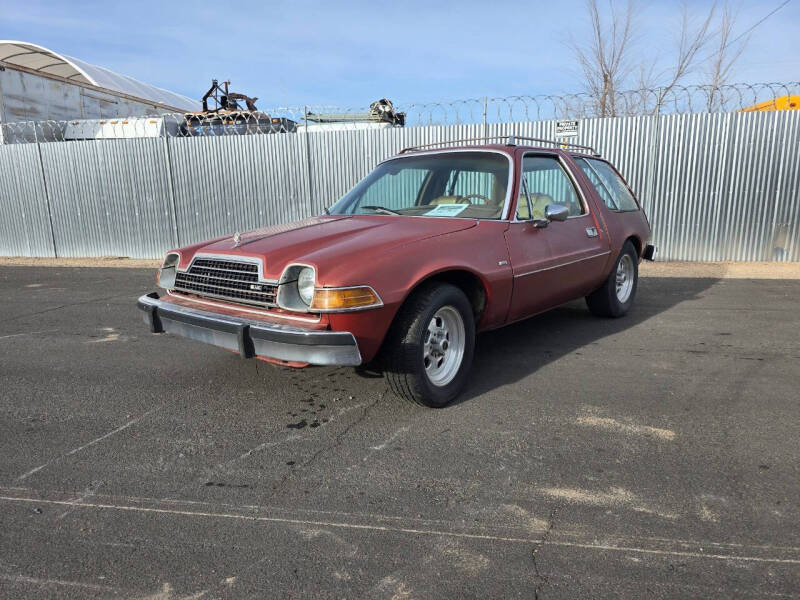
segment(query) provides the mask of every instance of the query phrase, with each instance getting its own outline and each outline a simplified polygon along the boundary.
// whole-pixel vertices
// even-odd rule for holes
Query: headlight
[[[306,305],[310,305],[314,296],[315,278],[315,272],[313,268],[305,267],[298,273],[297,285],[298,293],[301,299]]]
[[[276,303],[280,308],[291,311],[330,313],[377,308],[383,306],[383,302],[374,289],[367,285],[340,287],[317,287],[316,272],[315,267],[299,264],[290,264],[284,270],[279,281]]]
[[[157,285],[164,288],[170,289],[174,287],[177,267],[180,261],[180,255],[177,253],[168,253],[166,256],[158,273],[157,280]]]
[[[180,256],[178,253],[172,252],[166,255],[161,268],[176,267],[180,261]]]

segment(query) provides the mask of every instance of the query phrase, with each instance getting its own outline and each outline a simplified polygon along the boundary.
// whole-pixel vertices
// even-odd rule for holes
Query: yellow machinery
[[[741,112],[781,111],[784,110],[800,110],[800,96],[785,96],[767,101],[742,109]]]

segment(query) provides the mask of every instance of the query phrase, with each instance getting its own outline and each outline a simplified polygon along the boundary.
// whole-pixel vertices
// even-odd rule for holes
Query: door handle
[[[586,233],[589,238],[593,238],[598,237],[599,234],[596,228],[597,227],[588,227],[590,228],[586,228]]]

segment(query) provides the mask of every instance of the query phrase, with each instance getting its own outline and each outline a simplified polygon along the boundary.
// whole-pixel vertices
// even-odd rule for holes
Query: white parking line
[[[32,335],[36,334],[54,332],[59,330],[40,330],[42,331],[26,332],[15,334],[0,336],[0,340],[5,339],[28,335]]]
[[[396,439],[405,432],[408,431],[409,427],[402,427],[391,435],[391,436],[382,443],[378,445],[371,447],[372,450],[383,450]]]
[[[43,586],[60,586],[73,587],[96,591],[113,593],[117,594],[122,592],[122,590],[109,586],[57,579],[47,579],[18,575],[14,575],[0,574],[0,580],[4,580],[16,584],[31,584]]]
[[[226,469],[236,462],[245,459],[252,455],[268,448],[277,446],[301,438],[301,436],[297,434],[292,434],[281,440],[261,443],[257,446],[252,448],[239,456],[219,465],[218,468],[222,469]]]
[[[345,529],[378,532],[458,538],[511,543],[540,544],[543,540],[534,538],[508,537],[475,533],[405,527],[397,527],[375,524],[364,524],[330,521],[323,521],[216,512],[195,511],[113,504],[50,500],[34,498],[0,496],[0,501],[86,508],[202,518],[231,519],[244,521]],[[586,543],[553,539],[552,537],[546,541],[548,546],[576,548],[599,551],[621,552],[715,560],[800,565],[800,558],[787,558],[696,552],[647,548],[609,544]]]
[[[75,454],[100,442],[124,430],[137,423],[161,407],[156,407],[139,416],[106,434],[95,439],[83,445],[57,457],[33,469],[18,477],[16,481],[21,481],[38,472],[57,461]]]

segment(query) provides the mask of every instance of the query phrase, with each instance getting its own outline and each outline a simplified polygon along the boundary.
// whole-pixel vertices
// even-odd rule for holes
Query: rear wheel
[[[634,301],[638,285],[638,256],[631,242],[627,241],[624,245],[610,274],[602,286],[585,298],[591,312],[597,316],[610,317],[620,317],[627,313]]]
[[[475,339],[475,324],[471,305],[463,292],[451,284],[431,284],[415,292],[401,308],[384,345],[383,358],[384,371],[391,390],[397,395],[409,401],[429,407],[442,407],[452,401],[464,387],[473,358]]]

